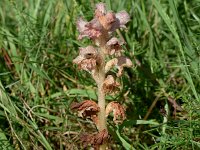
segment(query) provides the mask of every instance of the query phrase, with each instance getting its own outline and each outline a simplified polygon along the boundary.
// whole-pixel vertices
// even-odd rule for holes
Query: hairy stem
[[[98,114],[98,119],[99,121],[98,126],[98,130],[101,131],[104,129],[108,130],[107,129],[106,122],[108,121],[106,121],[105,104],[105,92],[103,90],[103,85],[105,78],[105,56],[104,51],[105,53],[105,48],[106,47],[102,46],[101,45],[99,53],[101,58],[101,64],[99,68],[98,76],[98,80],[97,84],[98,88],[98,105],[100,109],[99,113]],[[104,144],[100,146],[100,150],[105,150],[106,148],[106,143],[104,143]]]
[[[98,92],[98,105],[100,108],[100,110],[98,116],[99,119],[98,130],[101,131],[104,129],[106,129],[106,121],[105,106],[105,94],[103,90],[103,83],[105,78],[105,74],[101,73],[98,75],[100,75],[99,77]]]

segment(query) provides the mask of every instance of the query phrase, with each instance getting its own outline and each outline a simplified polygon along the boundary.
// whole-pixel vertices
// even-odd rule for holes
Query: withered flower
[[[88,46],[85,48],[80,48],[79,54],[73,61],[73,63],[77,64],[79,68],[89,72],[95,69],[96,69],[97,62],[98,63],[100,63],[100,60],[98,56],[97,50],[92,46]]]
[[[109,137],[108,132],[106,129],[103,130],[97,133],[93,134],[83,134],[80,138],[83,144],[84,148],[88,146],[89,145],[91,145],[95,150],[99,150],[99,146],[106,142],[107,141]]]
[[[105,93],[110,93],[116,91],[116,89],[121,85],[119,83],[115,81],[114,77],[112,75],[108,75],[105,80],[103,84],[103,89]]]
[[[122,75],[124,67],[132,67],[133,64],[132,63],[130,59],[124,56],[120,56],[120,57],[112,59],[106,63],[105,70],[105,72],[108,72],[112,67],[116,66],[116,67],[118,70],[117,77],[120,77]]]
[[[109,136],[108,134],[108,131],[105,129],[101,130],[103,131],[98,132],[95,136],[94,141],[95,145],[100,146],[98,145],[102,145],[106,140],[107,142]]]
[[[106,110],[106,116],[108,116],[112,111],[113,113],[113,120],[116,124],[120,123],[124,121],[126,117],[125,115],[125,111],[124,107],[117,102],[113,102],[115,101],[111,102],[107,105]]]
[[[114,37],[110,39],[106,44],[108,48],[108,54],[111,55],[115,54],[117,56],[121,56],[122,46],[124,43],[125,42],[120,41],[115,37]]]
[[[97,104],[95,104],[97,103],[91,100],[85,100],[79,103],[75,102],[74,101],[71,105],[71,109],[75,109],[78,110],[78,115],[83,118],[91,118],[94,122],[95,123],[97,124],[98,123],[97,116],[98,111],[99,113],[99,108]]]

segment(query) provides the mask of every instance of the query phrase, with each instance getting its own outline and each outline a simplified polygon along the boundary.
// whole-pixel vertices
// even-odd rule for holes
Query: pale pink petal
[[[110,60],[106,63],[105,68],[105,73],[106,73],[111,70],[114,66],[116,66],[118,61],[117,58],[114,58]]]
[[[125,43],[120,41],[115,37],[114,37],[110,39],[106,44],[109,46],[117,44],[119,45],[123,45]]]
[[[78,64],[82,62],[80,61],[83,61],[85,58],[82,56],[80,55],[76,57],[73,61],[74,64]]]
[[[88,46],[85,48],[79,48],[79,54],[73,61],[73,63],[77,64],[79,69],[80,69],[90,72],[96,69],[96,65],[99,63],[100,63],[99,55],[98,54],[96,49],[92,46]]]
[[[117,58],[118,60],[117,65],[116,65],[118,69],[117,77],[118,76],[119,78],[122,74],[125,66],[126,67],[132,67],[133,64],[132,63],[130,59],[124,56],[121,56]]]
[[[95,18],[93,19],[89,22],[88,23],[87,25],[86,23],[86,27],[90,29],[92,28],[93,29],[100,30],[98,31],[102,30],[102,26],[98,20],[98,19]]]
[[[129,21],[130,21],[130,17],[128,13],[125,11],[121,11],[115,14],[116,18],[115,22],[114,22],[110,31],[113,32],[117,29],[120,28],[125,28],[125,24]]]
[[[84,18],[79,18],[76,23],[78,30],[80,33],[87,29],[85,25],[89,23],[88,22],[84,20],[82,19]]]
[[[106,14],[106,8],[105,3],[98,3],[97,5],[96,3],[96,8],[95,13],[96,17],[98,17]]]
[[[82,39],[84,37],[88,37],[92,39],[94,39],[98,37],[102,34],[102,30],[103,28],[99,21],[96,19],[91,20],[90,22],[86,22],[86,23],[81,20],[79,21],[80,23],[77,25],[79,25],[78,28],[80,33],[79,38],[80,39]],[[80,25],[81,22],[82,24],[81,25],[83,26],[80,26]],[[84,25],[84,26],[82,25],[83,23]]]
[[[93,58],[96,54],[97,56],[97,52],[96,48],[95,48],[92,46],[88,46],[85,48],[81,48],[83,47],[79,48],[79,55],[85,57],[83,58],[87,58],[93,56]]]
[[[116,12],[116,17],[119,21],[120,22],[120,26],[122,26],[126,24],[126,23],[130,21],[130,18],[129,14],[125,11],[121,11],[117,13]]]
[[[108,61],[105,66],[105,71],[106,73],[111,70],[114,66],[118,69],[117,77],[120,77],[122,74],[125,66],[126,67],[132,67],[133,64],[132,63],[130,59],[124,56],[119,56],[121,57],[114,58]]]
[[[108,54],[112,55],[115,54],[115,56],[121,56],[122,46],[120,46],[124,44],[124,42],[120,41],[115,37],[114,37],[110,39],[106,44],[108,48],[107,47],[108,51]]]
[[[127,67],[131,67],[132,66],[132,62],[131,61],[128,57],[124,56],[119,57],[117,58],[118,60],[117,66]]]
[[[101,23],[106,30],[110,30],[112,27],[112,26],[116,19],[115,14],[113,12],[109,12],[103,17],[105,18],[103,23],[103,20]]]

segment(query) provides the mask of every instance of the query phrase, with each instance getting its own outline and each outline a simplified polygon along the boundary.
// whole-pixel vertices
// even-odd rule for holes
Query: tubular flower
[[[114,37],[110,39],[106,44],[108,48],[108,54],[111,55],[115,54],[117,56],[121,56],[122,46],[122,45],[125,43],[120,41],[115,37]]]
[[[73,63],[77,64],[79,68],[89,72],[95,69],[96,69],[97,62],[98,64],[100,60],[98,56],[97,50],[92,46],[88,46],[85,48],[80,48],[79,54],[73,61]]]
[[[118,86],[119,88],[120,84],[119,83],[115,81],[114,77],[112,75],[108,75],[105,80],[103,84],[103,89],[105,93],[110,93],[116,90]]]
[[[114,23],[113,24],[112,29],[111,27],[111,32],[115,31],[117,29],[122,28],[126,28],[125,24],[129,22],[130,21],[130,17],[128,13],[127,12],[123,10],[124,11],[121,11],[115,14],[116,19]]]
[[[111,60],[107,62],[105,68],[105,72],[108,72],[112,67],[116,66],[116,67],[118,70],[117,77],[120,77],[122,75],[124,67],[132,67],[133,64],[132,63],[130,59],[124,56],[119,56],[121,57],[111,59]]]
[[[132,61],[128,58],[124,56],[121,56],[116,59],[118,60],[116,66],[118,69],[117,77],[118,75],[118,77],[122,76],[123,71],[124,67],[132,67],[133,63],[132,65]]]
[[[125,115],[125,111],[124,107],[117,102],[113,102],[115,101],[111,102],[107,105],[106,110],[106,116],[108,116],[112,111],[113,113],[113,120],[116,124],[120,123],[124,121],[126,117]]]
[[[100,23],[97,19],[94,19],[89,22],[85,21],[81,18],[80,17],[77,21],[77,26],[78,30],[80,33],[79,37],[77,38],[80,40],[84,37],[88,37],[92,39],[98,38],[102,33],[102,27]]]
[[[83,118],[87,118],[87,117],[92,119],[94,122],[95,123],[97,124],[98,123],[97,114],[99,110],[99,108],[97,104],[95,104],[97,103],[91,100],[84,100],[83,102],[79,103],[73,102],[71,105],[71,109],[75,109],[79,111],[78,112],[79,116]]]

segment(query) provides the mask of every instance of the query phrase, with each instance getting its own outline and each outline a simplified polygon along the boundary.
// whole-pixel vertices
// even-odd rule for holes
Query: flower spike
[[[79,48],[79,54],[73,61],[73,63],[77,64],[79,69],[85,70],[90,73],[92,77],[95,81],[97,85],[97,91],[98,105],[93,101],[89,100],[85,100],[79,103],[73,103],[70,108],[77,110],[79,114],[82,118],[90,118],[95,124],[99,132],[92,134],[85,134],[79,138],[84,144],[84,148],[87,146],[92,146],[96,150],[103,150],[107,149],[106,144],[107,144],[108,134],[106,117],[112,112],[113,114],[113,120],[115,124],[121,123],[125,118],[125,111],[124,107],[117,102],[111,102],[106,106],[106,102],[105,100],[106,94],[116,94],[119,89],[120,84],[116,80],[114,77],[120,77],[123,73],[124,67],[131,67],[132,63],[130,59],[122,55],[123,51],[122,45],[126,42],[120,41],[117,37],[113,37],[113,33],[118,29],[122,28],[126,28],[125,24],[126,25],[130,19],[130,17],[126,11],[121,11],[117,13],[106,9],[105,2],[96,4],[94,16],[90,21],[86,21],[82,18],[79,18],[76,23],[79,34],[78,39],[81,39],[85,37],[90,39],[96,46],[88,46],[84,48]],[[119,71],[114,76],[107,73],[114,67]]]

